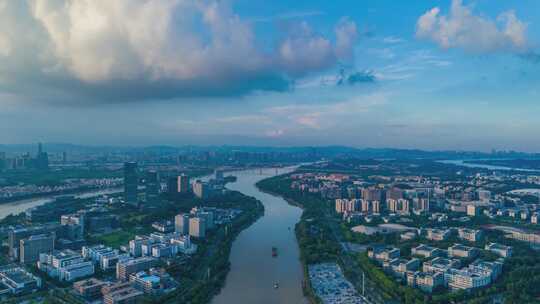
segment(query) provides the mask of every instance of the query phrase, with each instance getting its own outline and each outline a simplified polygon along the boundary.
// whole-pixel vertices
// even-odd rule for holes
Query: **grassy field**
[[[118,248],[122,245],[127,244],[130,240],[134,238],[135,234],[136,233],[125,231],[118,231],[111,233],[102,235],[94,238],[92,241],[97,243],[101,243],[107,246],[109,246],[113,248]]]

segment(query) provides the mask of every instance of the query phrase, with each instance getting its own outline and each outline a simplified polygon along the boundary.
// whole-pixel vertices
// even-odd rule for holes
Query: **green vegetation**
[[[204,206],[224,208],[233,208],[242,210],[242,213],[229,224],[210,232],[204,240],[196,241],[199,247],[197,253],[191,257],[188,263],[175,262],[167,266],[166,271],[181,282],[181,287],[173,292],[158,298],[145,298],[143,303],[202,303],[208,303],[214,295],[218,294],[225,282],[226,276],[230,269],[229,257],[232,244],[240,232],[248,227],[264,214],[264,208],[262,203],[251,197],[246,196],[238,192],[230,192],[225,195],[213,199],[211,203],[205,203]],[[193,198],[189,199],[186,198],[176,202],[164,203],[163,207],[137,218],[133,217],[127,220],[123,225],[136,223],[141,224],[161,219],[168,218],[181,212],[187,212],[193,207],[201,205],[201,201]]]
[[[438,304],[449,303],[491,303],[496,299],[500,299],[504,304],[525,303],[540,303],[540,252],[532,249],[525,243],[506,239],[501,233],[493,231],[487,231],[486,240],[474,245],[482,247],[487,240],[510,245],[514,248],[514,256],[506,259],[502,274],[496,282],[489,287],[468,292],[463,291],[451,292],[444,290],[431,294],[427,294],[399,283],[369,260],[366,253],[348,253],[340,249],[339,242],[344,241],[359,244],[388,244],[398,247],[406,258],[410,255],[410,249],[418,244],[418,240],[408,241],[401,241],[397,234],[377,234],[368,236],[350,231],[351,224],[341,223],[334,223],[332,219],[337,222],[330,203],[316,196],[295,191],[290,188],[291,180],[286,176],[265,179],[257,184],[262,190],[284,196],[292,204],[300,205],[305,211],[296,229],[303,265],[328,261],[336,261],[341,265],[348,279],[358,286],[359,278],[359,269],[363,270],[370,283],[369,284],[380,297],[375,303],[393,303],[397,302],[409,304],[432,303]],[[442,248],[448,247],[458,240],[454,239],[446,243],[423,241],[423,243]],[[472,228],[485,223],[481,219],[469,221],[459,225]],[[413,217],[413,222],[409,225],[417,227],[423,226],[426,221],[423,217]],[[491,260],[498,258],[493,254],[488,252],[482,252],[482,259]],[[308,285],[305,293],[316,301]],[[353,261],[347,260],[347,256],[354,256]],[[464,261],[465,265],[471,261]],[[460,240],[461,243],[468,243]]]
[[[114,248],[118,248],[122,245],[126,245],[129,241],[135,237],[135,233],[127,231],[121,230],[122,231],[117,231],[112,233],[101,235],[92,239],[91,242],[94,243],[101,243],[107,246],[113,247]]]

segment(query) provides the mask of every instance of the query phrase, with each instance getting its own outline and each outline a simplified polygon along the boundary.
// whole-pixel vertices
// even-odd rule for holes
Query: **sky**
[[[58,142],[95,145],[263,145],[267,146],[334,145],[442,150],[510,150],[540,152],[540,91],[540,0],[446,0],[442,1],[348,0],[273,1],[253,0],[208,1],[204,0],[19,0],[0,0],[0,143]]]

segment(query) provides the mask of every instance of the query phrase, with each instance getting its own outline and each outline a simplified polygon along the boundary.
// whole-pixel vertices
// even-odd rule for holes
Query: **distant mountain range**
[[[233,151],[259,153],[265,152],[284,153],[303,153],[327,158],[342,157],[354,157],[368,159],[477,159],[500,159],[509,158],[540,159],[540,153],[529,153],[510,151],[490,153],[471,151],[431,151],[415,149],[373,148],[358,148],[343,146],[315,146],[287,147],[243,146],[170,146],[166,145],[156,146],[95,146],[79,145],[63,143],[43,143],[44,150],[50,153],[60,153],[64,152],[73,153],[141,153],[176,154],[192,152],[235,152]],[[12,144],[4,145],[0,144],[0,152],[15,153],[27,153],[35,154],[37,150],[37,144]]]

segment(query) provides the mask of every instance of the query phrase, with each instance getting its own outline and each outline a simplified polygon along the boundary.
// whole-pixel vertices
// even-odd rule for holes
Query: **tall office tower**
[[[7,167],[6,160],[6,153],[4,152],[0,152],[0,170],[2,170],[6,168]]]
[[[47,152],[44,152],[43,150],[42,143],[38,143],[38,152],[35,161],[35,165],[36,169],[43,170],[48,170],[49,165],[48,156]]]
[[[205,238],[206,234],[206,222],[205,218],[194,217],[189,219],[189,235],[196,238]]]
[[[190,222],[189,224],[190,219],[190,215],[188,214],[179,214],[175,216],[175,232],[181,233],[181,234],[185,235],[189,234],[189,230]]]
[[[137,162],[126,162],[124,165],[124,198],[126,202],[133,204],[138,204],[138,199],[137,190],[138,185]]]
[[[65,152],[62,152],[62,163],[65,164],[67,163],[67,152],[63,151]]]
[[[145,182],[146,186],[146,201],[150,203],[158,203],[159,201],[159,196],[160,184],[158,174],[156,171],[148,171],[146,174]]]
[[[177,177],[178,184],[178,192],[183,193],[191,192],[190,191],[190,185],[189,176],[183,174]]]
[[[28,238],[20,240],[20,262],[23,264],[29,264],[37,262],[41,253],[49,253],[53,252],[54,248],[54,244],[55,238],[54,234],[43,234],[41,235],[33,235]]]
[[[177,192],[178,194],[178,178],[176,177],[171,177],[167,179],[167,193],[170,195],[175,195]]]

